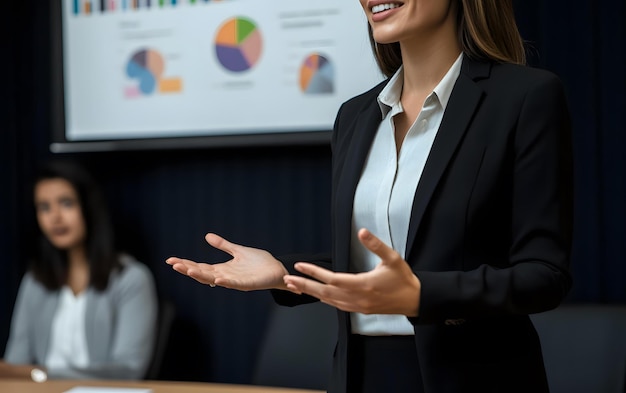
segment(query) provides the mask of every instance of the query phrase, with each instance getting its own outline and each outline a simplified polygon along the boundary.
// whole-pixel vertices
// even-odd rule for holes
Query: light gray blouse
[[[373,270],[380,261],[379,257],[368,250],[358,240],[357,233],[360,228],[366,228],[395,250],[404,258],[412,204],[424,166],[442,120],[447,103],[460,72],[463,54],[461,54],[425,101],[418,116],[409,130],[397,155],[393,117],[404,110],[400,100],[403,86],[404,70],[400,68],[381,92],[378,99],[381,110],[382,119],[371,148],[355,193],[353,211],[353,222],[351,240],[351,271],[361,272]],[[387,315],[351,313],[352,333],[367,335],[414,335],[413,325],[403,315]]]

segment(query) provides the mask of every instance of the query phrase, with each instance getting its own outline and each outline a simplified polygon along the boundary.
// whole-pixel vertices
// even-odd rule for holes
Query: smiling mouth
[[[402,6],[402,4],[398,3],[386,3],[382,4],[376,5],[371,8],[371,12],[374,14],[386,11],[392,9],[397,8]]]

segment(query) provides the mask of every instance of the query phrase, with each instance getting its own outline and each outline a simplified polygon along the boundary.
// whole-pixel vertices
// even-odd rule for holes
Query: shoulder
[[[121,254],[119,258],[120,259],[121,269],[117,271],[112,275],[111,280],[112,280],[111,284],[124,287],[141,285],[139,286],[153,285],[153,277],[149,268],[144,264],[138,261],[133,257],[127,254]]]
[[[542,113],[550,112],[555,107],[559,108],[568,106],[564,87],[559,77],[551,71],[530,66],[504,63],[486,62],[475,61],[467,58],[463,62],[462,75],[454,88],[460,95],[468,89],[478,88],[483,96],[482,110],[492,113],[508,114],[513,115],[530,104],[538,111]]]
[[[486,85],[491,90],[499,90],[511,95],[518,94],[525,94],[530,91],[538,89],[543,90],[563,91],[563,85],[559,77],[554,73],[548,70],[524,65],[496,63],[492,64],[490,76],[487,80]]]
[[[363,109],[376,102],[377,97],[386,85],[390,79],[386,79],[381,82],[375,86],[368,90],[358,95],[351,98],[343,103],[341,107],[340,111],[344,111],[357,112]]]
[[[36,279],[34,275],[31,271],[27,271],[24,275],[21,281],[19,291],[25,295],[31,297],[35,297],[44,296],[47,290],[43,284]]]
[[[30,310],[25,312],[38,314],[41,310],[55,307],[55,303],[58,298],[59,290],[48,290],[43,284],[36,280],[32,272],[28,271],[23,276],[19,286],[17,296],[15,300],[15,307],[24,310]]]
[[[42,286],[35,278],[33,273],[30,271],[26,271],[28,272],[25,272],[22,278],[20,286],[22,287],[27,286]]]
[[[92,302],[91,306],[95,307],[95,304],[101,302],[110,306],[108,307],[131,309],[137,308],[139,303],[144,310],[152,309],[156,305],[157,294],[155,281],[149,267],[138,261],[129,255],[121,255],[119,258],[121,267],[112,272],[110,276],[107,288],[102,291],[90,291],[91,296],[89,301]]]
[[[514,76],[522,79],[522,81],[542,80],[553,79],[557,78],[556,74],[548,70],[527,65],[507,63],[492,63],[492,75],[496,77],[509,77]]]
[[[377,104],[377,98],[390,79],[386,79],[367,91],[351,98],[343,103],[339,109],[335,119],[335,123],[333,129],[333,135],[331,143],[335,152],[341,140],[346,138],[345,130],[351,129],[362,113],[372,113],[372,111],[380,111]]]

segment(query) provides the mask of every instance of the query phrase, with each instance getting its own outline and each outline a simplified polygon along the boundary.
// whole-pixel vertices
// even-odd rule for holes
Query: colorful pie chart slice
[[[215,49],[218,60],[223,67],[229,71],[234,72],[241,72],[246,71],[255,66],[261,57],[263,44],[261,32],[253,22],[248,19],[240,17],[236,17],[228,20],[219,27],[215,41]]]
[[[333,65],[327,58],[319,54],[310,54],[304,61],[300,68],[300,90],[306,94],[326,94],[333,93],[334,89],[334,82],[335,74]]]

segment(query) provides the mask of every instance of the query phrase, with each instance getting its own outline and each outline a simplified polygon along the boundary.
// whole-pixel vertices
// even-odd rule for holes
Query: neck
[[[400,42],[404,72],[404,89],[410,92],[430,92],[441,80],[461,53],[461,49],[457,37],[457,31],[453,17],[448,17],[442,26],[430,31],[425,31],[417,37]]]
[[[68,251],[68,256],[69,268],[67,280],[67,284],[76,296],[85,290],[89,284],[90,270],[84,247],[80,246],[72,249]]]
[[[86,253],[84,246],[79,246],[68,250],[68,260],[70,269],[86,267],[88,264]]]

